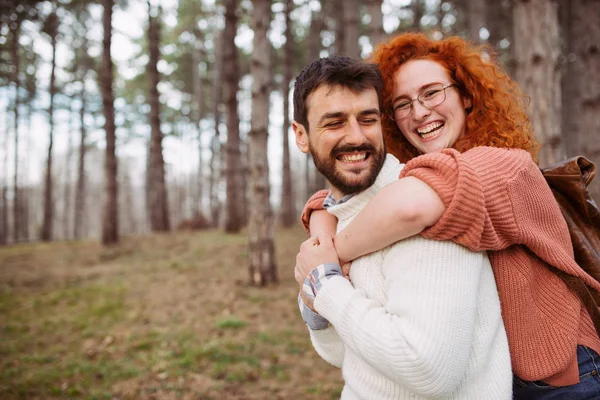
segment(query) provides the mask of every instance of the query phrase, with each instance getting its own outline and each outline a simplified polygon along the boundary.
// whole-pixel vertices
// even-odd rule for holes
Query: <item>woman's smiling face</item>
[[[452,147],[465,130],[466,116],[465,109],[471,106],[471,99],[463,99],[456,86],[448,86],[454,84],[445,68],[437,62],[423,59],[408,61],[399,68],[394,77],[394,89],[392,106],[396,108],[400,103],[415,99],[425,90],[433,86],[444,87],[445,100],[440,104],[430,109],[426,108],[417,100],[412,101],[412,107],[408,116],[396,122],[400,130],[410,143],[423,154]]]

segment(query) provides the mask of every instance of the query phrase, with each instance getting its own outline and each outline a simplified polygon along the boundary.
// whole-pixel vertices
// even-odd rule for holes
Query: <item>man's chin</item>
[[[345,194],[353,194],[364,190],[370,187],[374,183],[375,177],[374,177],[366,171],[360,171],[363,173],[357,174],[347,173],[342,173],[341,174],[339,170],[335,180],[332,180],[332,185],[336,187]]]

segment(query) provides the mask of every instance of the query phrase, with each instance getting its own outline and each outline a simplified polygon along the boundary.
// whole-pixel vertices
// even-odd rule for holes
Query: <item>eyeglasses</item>
[[[444,102],[446,98],[446,89],[457,85],[451,84],[444,86],[440,84],[429,87],[421,92],[415,99],[403,99],[394,107],[392,117],[396,121],[402,120],[408,117],[412,110],[414,101],[417,99],[422,106],[430,110]]]

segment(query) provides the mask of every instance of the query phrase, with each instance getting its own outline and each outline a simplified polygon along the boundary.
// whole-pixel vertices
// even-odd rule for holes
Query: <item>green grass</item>
[[[125,238],[119,246],[106,249],[96,243],[82,242],[19,245],[0,249],[0,399],[114,399],[178,398],[201,399],[338,399],[342,384],[339,371],[320,360],[312,349],[306,329],[297,312],[296,300],[297,288],[289,265],[305,235],[301,230],[278,231],[276,247],[281,284],[264,288],[249,287],[246,283],[247,238],[244,234],[228,235],[215,231]]]

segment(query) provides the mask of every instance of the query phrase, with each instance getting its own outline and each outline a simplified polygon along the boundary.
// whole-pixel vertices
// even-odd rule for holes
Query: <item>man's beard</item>
[[[372,186],[383,166],[385,159],[385,144],[379,150],[369,143],[365,143],[359,146],[342,146],[334,148],[327,156],[321,157],[309,142],[309,149],[313,159],[314,164],[318,171],[328,180],[331,185],[345,195],[357,193],[362,191]],[[369,173],[364,177],[360,179],[351,176],[354,172],[347,171],[341,172],[336,169],[337,155],[341,153],[348,153],[356,151],[361,152],[365,151],[369,153],[368,159],[369,163]],[[359,174],[364,172],[360,170]]]

